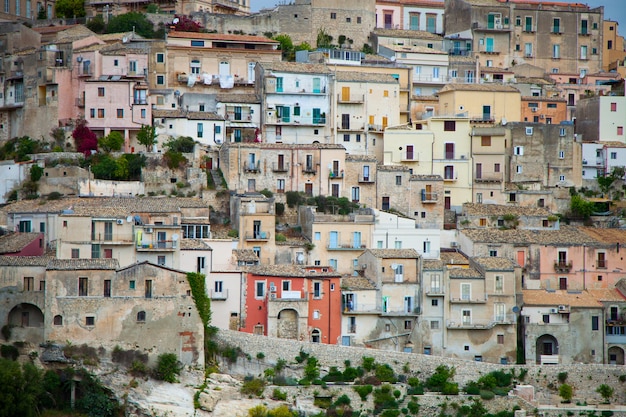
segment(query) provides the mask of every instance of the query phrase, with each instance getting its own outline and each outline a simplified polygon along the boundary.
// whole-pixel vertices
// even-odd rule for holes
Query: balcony
[[[554,266],[555,272],[560,273],[569,273],[572,268],[572,263],[570,260],[569,262],[561,260],[557,260],[556,262],[555,260]]]
[[[607,269],[608,267],[608,263],[606,259],[597,259],[596,262],[596,268],[601,269]]]
[[[502,24],[500,19],[495,22],[490,22],[486,25],[480,22],[472,22],[472,29],[476,31],[483,32],[510,32],[510,24]]]
[[[443,179],[444,182],[454,182],[458,180],[458,177],[456,176],[445,176]]]
[[[342,125],[337,127],[337,131],[340,132],[362,132],[366,129],[364,129],[364,125],[360,125],[356,126],[353,124],[351,127],[350,124],[345,124],[347,125]]]
[[[271,236],[270,232],[261,231],[257,231],[255,232],[246,232],[245,236],[245,240],[248,241],[269,241]]]
[[[106,234],[99,233],[95,234],[92,234],[91,239],[91,243],[94,244],[119,245],[132,245],[134,242],[134,240],[130,234],[127,234],[128,239],[121,238],[117,235],[112,235]]]
[[[404,151],[406,152],[402,152],[401,157],[401,161],[418,161],[419,159],[418,154],[414,152],[408,152]]]
[[[343,312],[350,315],[367,314],[380,314],[381,312],[380,308],[376,304],[372,304],[356,303],[357,304],[349,303],[343,303]]]
[[[272,171],[275,172],[289,172],[289,164],[287,163],[280,163],[282,164],[276,163],[272,163]]]
[[[260,171],[260,161],[253,162],[249,161],[243,164],[243,171],[247,173],[259,173]]]
[[[481,48],[480,48],[478,52],[482,54],[493,55],[499,55],[501,51],[497,51],[492,48],[483,47]]]
[[[364,103],[364,95],[349,95],[337,94],[337,102],[341,104],[360,104]]]
[[[172,251],[176,250],[177,246],[177,241],[171,240],[166,240],[164,241],[154,241],[151,243],[142,242],[142,243],[137,245],[136,250],[140,252],[151,252],[168,251]]]
[[[481,173],[481,175],[480,176],[476,176],[475,181],[478,182],[501,182],[503,179],[503,173],[501,172],[495,172],[493,173]]]
[[[211,290],[209,295],[211,300],[226,300],[228,297],[228,289],[224,290],[226,291],[219,291]]]
[[[450,76],[437,75],[437,76],[422,74],[413,74],[412,84],[423,84],[427,83],[432,84],[444,84],[450,82]]]
[[[463,319],[459,321],[453,320],[452,319],[447,321],[446,326],[449,329],[491,329],[498,325],[513,325],[516,321],[514,313],[501,317],[493,319]]]
[[[129,69],[126,75],[128,79],[129,78],[145,78],[147,74],[147,69],[142,70],[144,71],[131,70]]]
[[[488,301],[486,297],[482,298],[474,298],[474,299],[462,297],[463,298],[450,298],[450,303],[455,304],[484,304]]]
[[[438,194],[433,192],[427,192],[426,189],[422,189],[421,192],[421,199],[422,203],[436,203],[438,200]]]
[[[344,175],[344,170],[340,170],[342,171],[330,171],[329,174],[329,179],[343,179]]]
[[[536,32],[536,27],[533,25],[525,25],[523,28],[523,32],[528,33],[532,33]]]
[[[380,132],[384,131],[385,126],[381,125],[373,124],[367,124],[367,130],[373,132]]]
[[[445,295],[444,290],[442,287],[431,287],[431,288],[426,290],[426,295],[429,296],[443,296]]]
[[[270,301],[298,301],[307,300],[308,296],[308,293],[304,291],[290,291],[284,290],[280,292],[280,298],[274,288],[274,291],[270,290],[268,297]]]
[[[75,103],[76,106],[82,108],[86,107],[85,106],[85,99],[83,98],[76,98]]]
[[[314,117],[288,116],[290,117],[283,117],[269,118],[266,122],[266,124],[275,125],[306,126],[317,126],[326,124],[326,119],[324,116]]]
[[[317,174],[317,168],[316,166],[308,165],[304,165],[302,169],[303,174],[313,174],[313,175]]]
[[[617,324],[611,324],[610,325],[611,321],[607,321],[607,324],[605,328],[605,339],[606,343],[622,344],[626,344],[626,325],[621,321],[613,322]]]
[[[252,114],[250,113],[236,112],[232,111],[228,111],[226,114],[226,120],[230,121],[239,122],[247,122],[252,120]]]
[[[367,244],[355,242],[350,242],[352,243],[343,243],[331,244],[327,245],[327,250],[332,251],[345,251],[364,250],[367,248],[366,245]]]
[[[84,68],[80,67],[78,70],[78,77],[92,77],[93,75],[93,70],[92,72],[91,68]]]
[[[357,326],[355,325],[348,325],[347,328],[347,333],[356,333],[357,329]]]
[[[374,183],[375,181],[373,177],[371,176],[367,176],[359,175],[358,182],[361,183]]]

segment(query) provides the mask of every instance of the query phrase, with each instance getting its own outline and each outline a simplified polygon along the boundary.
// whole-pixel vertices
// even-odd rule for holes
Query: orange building
[[[522,97],[521,102],[521,114],[523,122],[529,122],[551,124],[559,124],[563,121],[567,121],[567,102],[565,98],[552,97],[554,98],[546,97],[532,96],[530,97]]]
[[[239,331],[281,338],[330,344],[337,344],[341,334],[341,300],[340,275],[329,267],[315,266],[280,265],[267,265],[252,268],[248,271],[244,285],[245,291],[242,308],[242,326]]]

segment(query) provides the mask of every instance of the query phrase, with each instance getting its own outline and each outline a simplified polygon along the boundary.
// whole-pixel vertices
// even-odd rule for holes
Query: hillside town
[[[81,14],[71,14],[64,0],[6,2],[0,16],[0,325],[4,344],[94,344],[159,354],[172,352],[184,365],[205,366],[205,324],[188,273],[202,274],[215,328],[301,342],[417,354],[496,364],[569,365],[624,365],[626,348],[626,154],[625,41],[616,22],[600,8],[578,3],[526,0],[342,0],[341,5],[323,0],[297,0],[253,13],[247,0],[194,0],[182,2],[84,1]]]

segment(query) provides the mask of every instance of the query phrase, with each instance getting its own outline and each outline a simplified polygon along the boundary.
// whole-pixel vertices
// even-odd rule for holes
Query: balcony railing
[[[288,172],[289,170],[289,164],[287,163],[281,163],[283,164],[277,163],[272,163],[272,171],[275,172]]]
[[[475,181],[480,182],[501,182],[503,179],[503,173],[501,172],[495,172],[493,173],[481,173],[481,175],[480,176],[476,176]]]
[[[92,68],[79,68],[78,72],[78,76],[81,77],[89,77],[93,76],[93,71],[90,69]]]
[[[351,242],[349,243],[339,243],[331,245],[331,244],[327,245],[327,250],[335,251],[358,250],[364,250],[368,247],[363,243],[359,243]]]
[[[350,314],[378,314],[381,312],[380,307],[375,304],[367,304],[358,302],[360,303],[343,303],[343,312]]]
[[[418,154],[414,152],[402,152],[401,156],[401,160],[404,161],[418,161]]]
[[[355,325],[348,325],[347,329],[347,333],[356,333],[357,329],[357,326]]]
[[[256,173],[260,172],[260,161],[256,161],[258,162],[246,162],[243,164],[243,168],[244,172],[251,173]]]
[[[450,303],[459,304],[483,304],[487,302],[487,301],[486,297],[480,298],[467,298],[464,297],[460,298],[450,298]]]
[[[599,268],[604,269],[608,268],[608,265],[607,260],[603,259],[597,259],[596,262],[597,263],[596,267]]]
[[[427,192],[426,189],[422,189],[421,194],[421,199],[422,203],[436,203],[438,200],[438,194],[433,192]]]
[[[567,262],[568,261],[556,260],[554,264],[555,272],[565,273],[569,273],[572,267],[572,263],[571,261]]]
[[[221,291],[210,290],[210,298],[213,300],[226,300],[228,297],[228,289]]]
[[[368,175],[368,176],[359,175],[358,183],[373,183],[375,182],[373,177]]]
[[[493,319],[462,319],[458,320],[452,319],[448,320],[446,325],[448,329],[490,329],[498,325],[510,325],[515,323],[515,315],[509,314]]]
[[[246,232],[245,237],[246,241],[266,241],[270,240],[271,234],[270,232],[263,231],[259,231],[257,232]]]
[[[340,103],[352,103],[357,104],[364,103],[364,95],[350,95],[346,98],[343,94],[339,93],[337,96],[337,102]]]
[[[367,130],[370,131],[377,132],[381,132],[384,130],[384,126],[382,125],[372,124],[368,124],[367,126]]]
[[[344,171],[342,170],[338,171],[330,171],[329,174],[329,178],[332,179],[342,179],[344,176]]]
[[[429,296],[442,296],[446,293],[444,293],[444,289],[441,287],[431,287],[431,288],[426,290],[426,294]]]
[[[306,174],[316,174],[317,172],[317,167],[314,165],[303,165],[302,172]]]
[[[140,244],[138,244],[136,250],[139,251],[171,251],[177,248],[177,241],[171,240],[167,240],[163,241],[154,241],[150,243],[143,242]]]
[[[83,98],[76,98],[76,100],[75,102],[77,107],[85,107],[85,99]]]

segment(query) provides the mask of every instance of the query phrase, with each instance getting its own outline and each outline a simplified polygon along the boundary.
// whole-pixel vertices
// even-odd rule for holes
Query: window
[[[618,126],[617,129],[617,134],[618,136],[622,136],[623,134],[623,126]]]
[[[515,146],[514,149],[514,155],[518,155],[522,156],[524,154],[524,150],[523,146]]]
[[[599,330],[599,316],[593,316],[591,317],[592,321],[592,331],[596,331]]]
[[[497,250],[489,250],[489,256],[492,257],[497,257],[498,255],[498,254]]]
[[[445,122],[444,120],[444,131],[455,131],[456,123],[455,121],[446,120]]]
[[[191,43],[190,43],[192,47],[204,47],[204,41],[196,40],[191,40]]]
[[[401,176],[397,176],[396,175],[395,180],[396,185],[401,185],[402,183],[402,178]]]
[[[497,337],[497,343],[500,344],[504,344],[504,335],[502,334],[498,334]]]
[[[470,300],[471,296],[471,284],[467,283],[463,283],[460,285],[461,293],[461,300]]]
[[[553,21],[552,33],[559,34],[560,32],[560,19],[558,18],[554,18]]]
[[[130,290],[134,290],[136,287],[136,282],[135,280],[131,280],[130,282],[129,280],[129,288]]]
[[[331,12],[330,17],[332,19],[336,19],[337,16],[336,12]]]
[[[462,324],[465,325],[471,325],[472,321],[471,314],[471,310],[462,310]]]
[[[617,104],[616,102],[612,102],[611,104],[610,102],[610,111],[612,112],[616,112],[617,110]]]
[[[34,277],[24,277],[24,286],[23,290],[26,291],[34,291]]]
[[[521,174],[523,171],[523,166],[521,165],[516,165],[516,173]]]
[[[580,59],[582,60],[586,60],[587,58],[587,56],[588,46],[584,45],[583,44],[580,48]]]
[[[103,87],[98,87],[98,97],[104,97],[105,95],[105,88]]]
[[[550,322],[550,318],[549,314],[546,314],[542,315],[542,322],[545,324],[549,324]]]
[[[438,306],[438,301],[437,299],[433,299],[432,301],[431,299],[431,306],[436,307]]]
[[[411,330],[412,326],[412,321],[410,320],[405,320],[404,323],[404,329],[407,330]]]
[[[71,257],[72,259],[76,259],[80,258],[80,254],[79,250],[80,249],[74,248],[72,249],[71,250]]]
[[[157,259],[157,264],[163,266],[167,265],[166,264],[166,257],[164,256],[158,256]]]
[[[433,321],[430,321],[430,328],[431,330],[435,330],[439,329],[439,321],[435,320],[431,320]]]
[[[95,317],[93,316],[87,316],[85,319],[85,325],[88,326],[94,326],[95,324]]]
[[[494,163],[494,171],[495,173],[499,173],[500,171],[500,163]]]
[[[139,311],[137,314],[137,322],[145,322],[146,320],[146,312],[144,311]]]
[[[165,83],[165,76],[163,75],[157,75],[156,78],[156,84],[159,85],[164,85]],[[163,104],[162,102],[161,104]]]
[[[565,152],[563,151],[559,151],[559,159],[564,159],[565,155]]]
[[[264,298],[265,296],[265,281],[256,281],[255,284],[255,297],[258,298]]]
[[[156,62],[159,63],[164,63],[164,54],[162,53],[157,53],[156,56]]]
[[[78,295],[81,296],[88,296],[88,278],[86,277],[79,277]]]
[[[553,47],[553,56],[551,56],[555,59],[559,59],[560,57],[560,45],[558,44],[554,44]]]
[[[104,118],[105,116],[105,110],[103,109],[98,109],[98,118]]]
[[[124,116],[124,110],[122,109],[117,109],[117,118],[123,118]]]
[[[362,19],[359,15],[357,18],[357,24],[361,24],[362,23]]]
[[[315,240],[317,241],[321,240],[321,232],[315,232]]]
[[[524,53],[525,57],[527,57],[532,58],[533,52],[533,44],[531,43],[525,43],[524,46]]]
[[[352,202],[358,203],[360,199],[360,188],[358,187],[353,187],[352,186],[351,193]]]
[[[504,277],[500,275],[496,275],[495,278],[495,292],[498,293],[502,293],[503,291]]]
[[[449,165],[444,167],[444,179],[451,180],[455,179],[454,174],[454,166]]]
[[[494,318],[496,322],[503,322],[505,319],[505,311],[506,307],[504,303],[495,303],[494,306]]]
[[[454,159],[455,155],[455,148],[454,143],[445,143],[445,159]]]
[[[346,17],[346,23],[351,23],[351,18],[350,17]]]
[[[320,282],[314,282],[313,285],[313,297],[316,298],[321,298],[322,296],[322,283]]]
[[[203,136],[203,123],[197,123],[197,136],[198,138],[202,138]]]
[[[63,325],[63,317],[60,315],[56,315],[55,317],[54,315],[53,323],[55,326],[59,326]]]
[[[491,146],[491,136],[482,136],[481,139],[481,146],[483,146],[487,147]]]
[[[146,299],[148,299],[152,298],[153,282],[152,280],[147,280],[145,281],[144,290],[144,295]]]
[[[564,175],[560,175],[559,177],[559,181],[565,181],[565,177]]]

